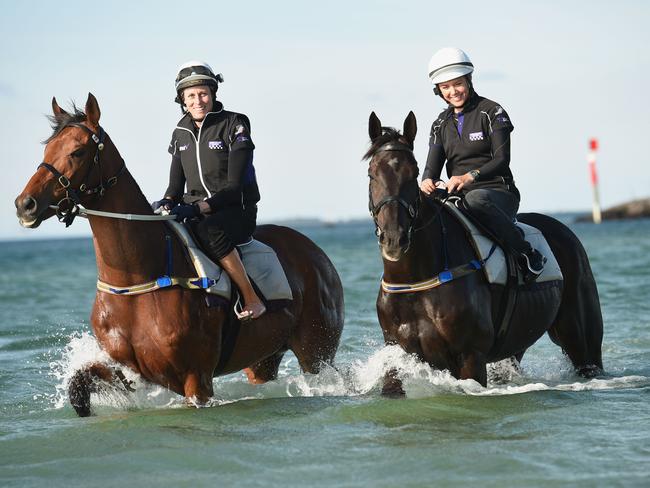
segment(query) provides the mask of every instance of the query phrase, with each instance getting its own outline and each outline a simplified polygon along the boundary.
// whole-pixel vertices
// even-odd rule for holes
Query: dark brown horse
[[[414,353],[433,367],[448,370],[459,379],[473,379],[485,386],[487,381],[486,363],[513,357],[520,359],[525,351],[547,331],[552,341],[563,349],[579,373],[589,377],[602,371],[601,347],[603,326],[597,289],[585,251],[576,236],[565,226],[553,218],[538,214],[519,214],[518,219],[540,229],[552,248],[564,276],[564,282],[551,282],[519,287],[509,326],[503,335],[498,323],[506,290],[503,285],[490,285],[482,272],[473,272],[426,290],[403,293],[388,293],[381,287],[376,305],[386,344],[398,344],[407,352]],[[418,168],[412,150],[417,128],[412,111],[405,120],[403,134],[383,127],[373,112],[369,121],[371,147],[365,156],[369,159],[369,206],[375,221],[384,267],[384,282],[406,284],[426,282],[439,275],[446,267],[462,269],[476,257],[463,227],[452,217],[439,200],[429,198],[418,190]],[[404,394],[395,371],[389,371],[384,380],[384,394]]]
[[[121,296],[98,291],[91,316],[91,325],[98,342],[113,360],[132,369],[148,381],[164,386],[194,402],[203,403],[213,395],[213,376],[222,356],[222,333],[232,307],[209,307],[203,291],[174,286],[139,295]],[[251,383],[262,383],[276,378],[281,359],[287,350],[293,351],[303,371],[316,373],[322,365],[333,361],[342,331],[344,310],[342,286],[336,270],[324,252],[304,235],[285,227],[266,225],[257,228],[255,237],[275,250],[287,274],[294,298],[289,306],[242,325],[230,355],[217,374],[226,374],[245,369]],[[60,202],[59,214],[65,211],[64,195],[80,201],[86,209],[119,213],[153,215],[148,202],[124,164],[118,150],[99,125],[100,111],[96,100],[90,93],[84,112],[68,114],[52,99],[54,132],[45,146],[44,161],[15,201],[18,216],[23,226],[33,228],[56,213],[50,206]],[[164,222],[136,222],[90,215],[99,280],[113,285],[126,287],[156,279],[164,274],[167,256],[165,238],[169,233]],[[128,387],[121,373],[96,362],[75,374],[69,388],[71,400],[79,416],[90,415],[90,395],[98,378],[118,386],[122,383]],[[175,276],[192,277],[196,273],[176,239],[171,240]]]

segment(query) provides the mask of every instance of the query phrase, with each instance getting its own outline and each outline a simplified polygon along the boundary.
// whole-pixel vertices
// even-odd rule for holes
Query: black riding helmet
[[[183,108],[183,102],[181,94],[184,89],[194,86],[207,85],[212,92],[213,98],[216,102],[216,93],[218,89],[218,84],[224,81],[222,74],[215,74],[211,67],[206,62],[194,60],[183,64],[179,68],[175,83],[176,94],[175,102],[180,104]]]

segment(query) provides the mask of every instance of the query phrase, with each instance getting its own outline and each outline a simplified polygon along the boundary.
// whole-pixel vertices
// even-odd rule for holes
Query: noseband
[[[83,182],[78,189],[71,188],[71,184],[69,179],[49,163],[43,162],[38,165],[37,170],[42,167],[46,169],[56,177],[59,183],[66,192],[65,197],[58,202],[56,206],[56,214],[59,221],[65,223],[66,227],[70,226],[75,218],[79,213],[79,206],[81,203],[80,193],[86,196],[96,195],[102,197],[107,189],[115,185],[119,176],[124,172],[126,168],[124,162],[117,174],[109,178],[104,182],[102,174],[100,155],[104,148],[105,131],[99,126],[99,135],[95,134],[91,129],[80,123],[73,123],[68,125],[83,129],[89,133],[93,141],[96,145],[96,151],[93,160],[94,164],[89,166]],[[96,165],[99,171],[99,185],[93,188],[88,188],[87,182],[93,169]]]
[[[415,202],[411,203],[407,202],[400,194],[394,195],[389,195],[383,198],[376,204],[373,203],[372,194],[369,185],[369,210],[375,225],[375,233],[379,238],[383,232],[377,220],[377,216],[383,206],[392,202],[396,202],[407,210],[410,219],[407,234],[408,241],[406,251],[410,247],[412,234],[414,229],[414,225],[419,215],[419,199],[416,192]],[[412,148],[405,144],[398,142],[388,142],[377,149],[374,153],[389,151],[414,153]]]

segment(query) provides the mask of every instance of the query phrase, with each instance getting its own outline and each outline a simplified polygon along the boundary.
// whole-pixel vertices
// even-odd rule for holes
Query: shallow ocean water
[[[66,399],[65,384],[76,367],[102,354],[87,325],[97,277],[91,239],[0,242],[0,469],[0,486],[15,486],[215,486],[466,486],[474,483],[489,486],[650,486],[650,300],[650,220],[570,225],[587,249],[598,285],[605,324],[603,353],[606,375],[589,381],[575,376],[560,350],[545,337],[526,352],[520,373],[504,363],[492,367],[487,389],[472,381],[456,381],[447,372],[434,371],[395,347],[384,347],[374,305],[382,268],[370,221],[299,228],[326,251],[338,269],[345,287],[346,323],[335,366],[315,375],[303,375],[291,353],[285,355],[278,380],[261,386],[250,386],[242,373],[214,379],[215,397],[209,408],[188,408],[178,396],[131,376],[138,383],[135,395],[110,394],[94,396],[95,416],[79,420]],[[406,399],[392,400],[379,396],[383,372],[396,366],[405,379]]]

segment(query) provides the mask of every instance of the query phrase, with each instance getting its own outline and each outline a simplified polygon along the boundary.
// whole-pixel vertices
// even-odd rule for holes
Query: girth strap
[[[120,287],[106,283],[97,279],[97,290],[114,295],[137,295],[151,292],[163,288],[174,286],[180,286],[189,289],[206,289],[213,285],[217,282],[211,278],[203,277],[184,278],[164,276],[155,280],[141,284],[133,285],[126,287]]]

